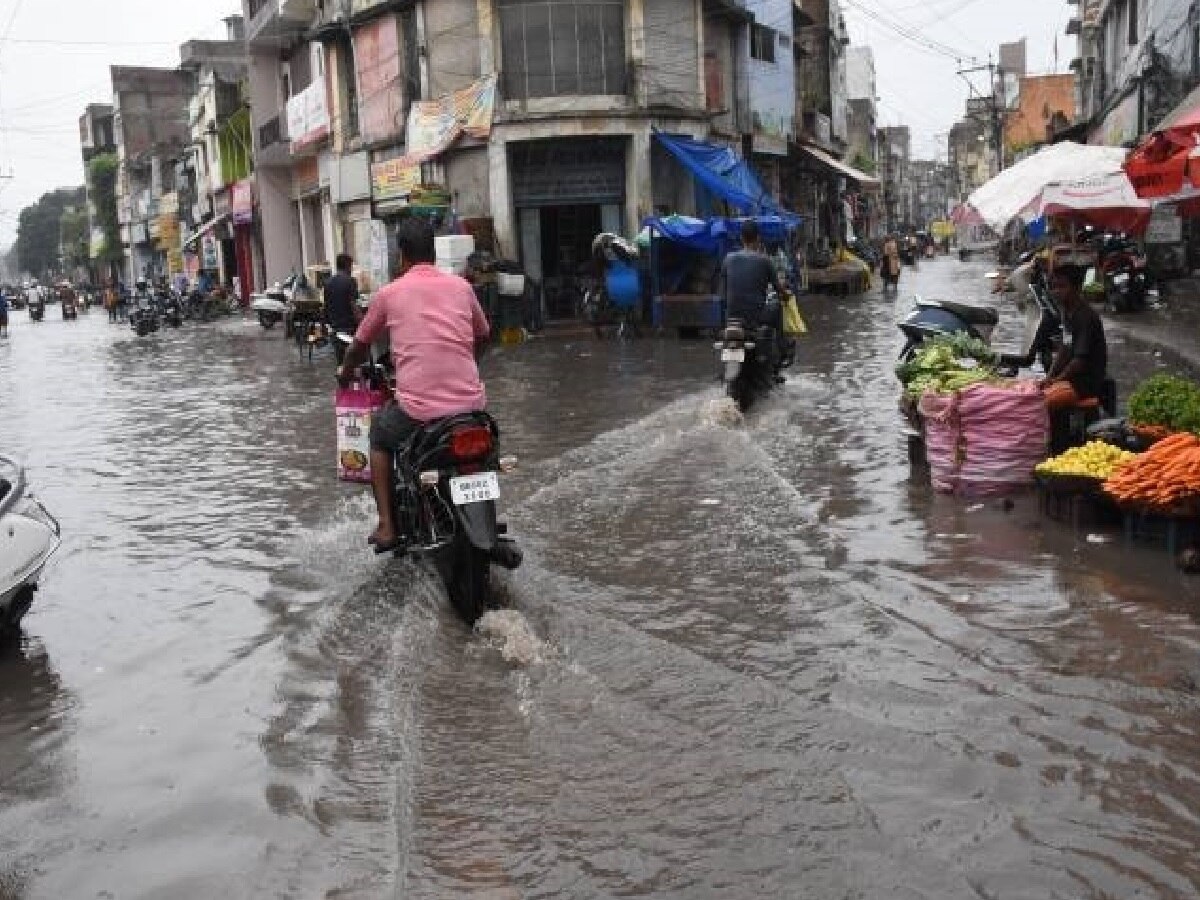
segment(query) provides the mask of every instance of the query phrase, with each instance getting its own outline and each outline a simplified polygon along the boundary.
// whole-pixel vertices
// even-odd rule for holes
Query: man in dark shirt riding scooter
[[[362,317],[358,305],[359,291],[357,283],[351,274],[353,263],[352,257],[344,253],[338,255],[335,260],[336,272],[325,284],[323,294],[326,321],[335,332],[354,334]],[[337,365],[342,365],[346,348],[341,341],[333,340]]]
[[[763,250],[758,227],[754,220],[747,220],[741,227],[742,249],[728,254],[723,260],[720,275],[720,294],[726,303],[726,319],[738,319],[751,328],[766,324],[775,329],[781,357],[786,360],[791,354],[792,342],[784,337],[782,326],[782,302],[787,292],[779,277],[774,265]],[[774,288],[778,302],[768,307],[767,298],[768,288]]]

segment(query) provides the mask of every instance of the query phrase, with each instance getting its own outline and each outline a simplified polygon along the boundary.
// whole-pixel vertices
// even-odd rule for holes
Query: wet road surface
[[[708,343],[544,339],[493,353],[484,370],[506,450],[522,457],[522,470],[505,482],[508,517],[529,555],[504,587],[516,612],[487,635],[469,634],[450,612],[437,579],[422,565],[368,557],[369,499],[333,481],[330,361],[302,361],[278,335],[235,320],[137,339],[96,314],[31,327],[20,311],[0,352],[0,444],[28,462],[32,484],[62,521],[65,537],[17,646],[0,656],[0,898],[442,898],[447,897],[1180,898],[1200,895],[1199,588],[1175,572],[1163,552],[1090,542],[1041,517],[1028,497],[1011,510],[935,497],[909,467],[895,407],[896,318],[912,293],[984,298],[983,265],[942,260],[905,273],[900,300],[808,298],[802,304],[812,330],[790,382],[740,426],[717,403]],[[1151,371],[1163,361],[1132,345],[1114,345],[1113,369]]]

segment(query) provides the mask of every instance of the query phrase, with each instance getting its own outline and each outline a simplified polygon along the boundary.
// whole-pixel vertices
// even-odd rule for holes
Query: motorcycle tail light
[[[467,426],[455,430],[450,434],[449,448],[451,455],[458,460],[474,460],[486,456],[493,448],[491,431],[487,427],[481,426]]]
[[[440,480],[440,473],[435,470],[428,470],[420,473],[419,479],[421,484],[426,487],[436,487]]]

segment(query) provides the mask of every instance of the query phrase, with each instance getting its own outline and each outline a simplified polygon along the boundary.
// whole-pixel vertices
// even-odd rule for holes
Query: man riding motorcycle
[[[783,335],[782,322],[782,308],[778,303],[768,305],[768,288],[773,288],[780,302],[787,292],[780,280],[776,268],[763,249],[757,224],[749,219],[741,227],[742,249],[727,254],[722,263],[720,274],[720,293],[726,304],[726,318],[739,320],[750,329],[765,324],[774,328],[780,344],[780,356],[788,358],[790,348]]]
[[[373,416],[370,433],[372,484],[379,524],[368,540],[379,554],[395,550],[408,536],[398,534],[392,505],[394,453],[404,447],[415,433],[429,422],[486,408],[486,394],[476,365],[489,340],[490,327],[471,286],[463,278],[437,270],[433,227],[415,216],[402,222],[397,229],[397,245],[401,259],[400,276],[377,293],[357,331],[338,372],[338,381],[345,387],[353,380],[355,369],[368,359],[371,344],[388,333],[396,378],[395,401]]]

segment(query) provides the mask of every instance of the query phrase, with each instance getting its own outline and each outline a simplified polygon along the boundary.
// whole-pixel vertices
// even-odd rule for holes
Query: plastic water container
[[[445,235],[435,237],[435,247],[436,255],[439,261],[444,259],[449,260],[464,259],[472,254],[476,248],[473,235]]]
[[[497,273],[497,288],[499,295],[507,297],[520,297],[524,295],[525,287],[525,276],[520,274]]]

